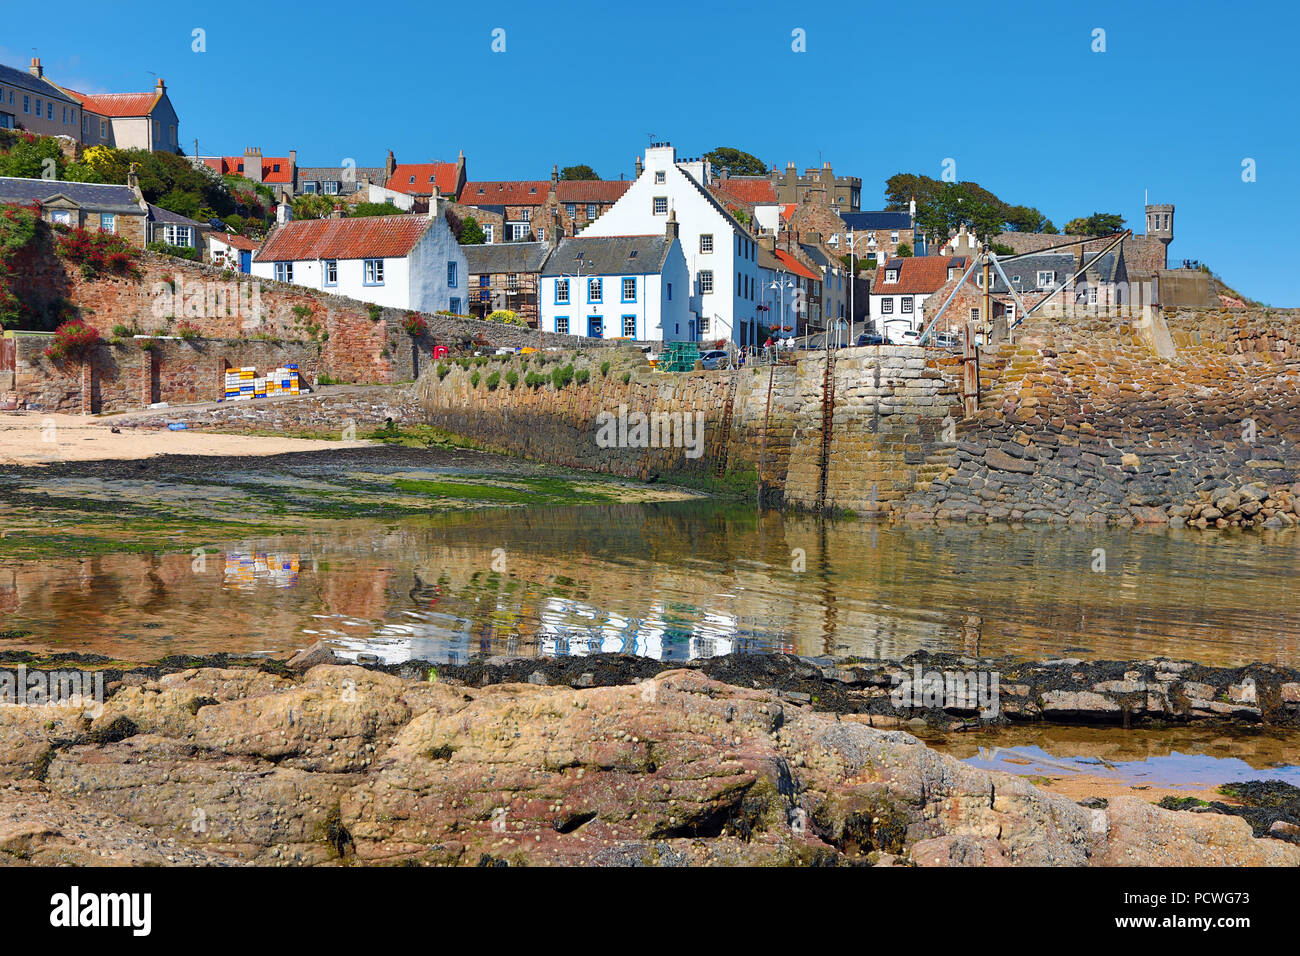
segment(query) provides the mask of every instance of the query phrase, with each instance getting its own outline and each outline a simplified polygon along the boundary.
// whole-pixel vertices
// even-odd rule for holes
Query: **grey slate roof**
[[[33,94],[70,104],[81,105],[78,102],[49,81],[35,76],[26,71],[0,64],[0,86],[13,87],[29,91]],[[20,104],[15,102],[15,106],[21,109]]]
[[[517,273],[536,273],[541,271],[551,247],[545,242],[514,242],[473,245],[464,245],[460,247],[466,258],[468,271],[471,275]]]
[[[202,223],[162,208],[147,202],[148,212],[148,221],[153,222],[187,225],[199,229],[208,228]]]
[[[343,184],[344,169],[338,166],[330,167],[310,167],[298,166],[295,171],[296,179],[294,186],[300,190],[306,182],[324,183],[333,181]],[[367,177],[371,183],[382,186],[386,183],[387,176],[385,167],[358,167],[351,171],[356,177],[348,184],[346,189],[341,189],[339,194],[344,195],[357,191],[360,187],[363,179]]]
[[[661,271],[671,245],[666,236],[578,237],[563,238],[543,266],[542,274],[546,276],[566,275],[601,276],[657,273]]]
[[[868,230],[877,230],[912,229],[913,225],[910,214],[905,211],[864,211],[862,212],[840,212],[840,217],[848,227],[855,231]]]
[[[1072,275],[1078,266],[1075,256],[1069,253],[1049,253],[1038,255],[1027,255],[1008,260],[1000,260],[1000,264],[1007,275],[1014,282],[1016,277],[1020,276],[1020,284],[1013,286],[1018,291],[1031,291],[1038,288],[1037,277],[1038,270],[1055,272],[1053,287]],[[991,291],[995,293],[1008,293],[1006,285],[994,269]]]
[[[833,268],[840,267],[842,264],[837,261],[833,262],[829,257],[825,255],[819,247],[815,245],[799,243],[803,252],[811,258],[815,264],[823,268]]]
[[[0,177],[0,202],[26,205],[35,202],[41,202],[58,195],[64,195],[83,208],[106,211],[138,214],[142,211],[131,188],[124,185],[110,185],[9,177]]]

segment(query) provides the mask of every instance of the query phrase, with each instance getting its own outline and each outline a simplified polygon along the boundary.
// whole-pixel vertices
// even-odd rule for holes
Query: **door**
[[[240,272],[247,274],[251,273],[251,259],[252,255],[251,251],[241,250],[239,253],[239,264]]]
[[[588,337],[597,338],[603,337],[603,316],[589,316],[588,321]]]

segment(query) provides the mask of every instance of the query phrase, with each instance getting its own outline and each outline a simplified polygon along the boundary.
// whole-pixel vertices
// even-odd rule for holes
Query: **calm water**
[[[34,635],[5,645],[89,651],[142,660],[180,652],[284,653],[326,637],[347,655],[369,651],[390,662],[416,658],[458,662],[478,653],[573,654],[620,650],[674,660],[751,650],[895,658],[920,649],[999,655],[1135,658],[1161,654],[1223,665],[1261,660],[1300,665],[1300,535],[998,527],[900,528],[784,517],[712,502],[461,513],[395,522],[341,522],[332,532],[231,542],[198,567],[189,553],[154,555],[111,554],[42,562],[0,562],[0,629],[22,628]]]

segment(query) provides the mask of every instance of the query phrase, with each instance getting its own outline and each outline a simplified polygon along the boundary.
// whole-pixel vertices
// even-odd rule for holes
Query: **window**
[[[494,240],[494,224],[483,224],[481,227],[483,231],[486,243],[491,244]]]
[[[337,269],[337,260],[331,259],[324,262],[324,285],[331,286],[337,285],[338,280]]]
[[[519,217],[521,221],[526,223],[531,222],[531,208],[524,208],[520,210]]]
[[[536,237],[538,241],[544,241],[546,237],[546,231],[544,227],[538,227],[536,231]]]
[[[169,127],[170,142],[173,146],[177,144],[177,129],[175,124],[171,124]]]
[[[572,203],[564,204],[566,213],[570,219],[576,218],[576,204]]]
[[[369,286],[380,285],[384,285],[384,261],[381,259],[365,259],[363,267],[363,284]]]
[[[568,334],[569,330],[569,320],[567,316],[557,316],[555,320],[555,332],[559,334]]]
[[[634,277],[626,277],[622,279],[622,302],[636,302],[636,281]]]
[[[570,300],[569,289],[569,279],[557,279],[555,285],[555,304],[568,304]]]
[[[51,213],[51,222],[58,224],[68,225],[72,225],[72,216],[70,211],[66,210],[53,210]]]
[[[42,110],[41,98],[35,98],[35,115],[39,118],[41,114]]]
[[[622,317],[623,323],[623,336],[630,338],[636,338],[636,315],[625,315]]]
[[[187,226],[171,224],[163,224],[163,241],[170,245],[185,247],[194,247],[192,228]]]
[[[1005,312],[1008,322],[1013,322],[1016,314],[1016,307],[1014,303],[1008,303],[1006,307],[1006,312]]]
[[[970,321],[973,323],[978,323],[980,318],[980,308],[971,308],[970,311]]]
[[[525,223],[510,223],[510,237],[511,241],[517,241],[526,238],[528,234],[528,225]]]
[[[1087,301],[1089,305],[1096,305],[1098,301],[1098,287],[1091,283],[1087,288]]]
[[[666,298],[668,302],[672,300],[672,283],[667,283],[667,294]]]
[[[31,112],[30,107],[30,99],[28,95],[23,95],[23,112],[28,115]]]
[[[663,184],[666,180],[666,175],[665,171],[659,170],[655,171],[654,182],[657,184]]]
[[[881,308],[882,314],[892,314],[894,311],[894,303],[892,297],[886,297],[881,300]]]
[[[1055,271],[1041,270],[1037,272],[1037,284],[1039,288],[1046,288],[1054,284],[1055,278]]]
[[[115,214],[100,213],[100,230],[107,232],[115,232]]]
[[[667,215],[668,211],[668,200],[666,196],[657,196],[653,198],[653,208],[652,206],[653,215]]]
[[[904,314],[909,314],[913,313],[913,296],[903,296],[901,299],[901,312]]]
[[[458,264],[454,261],[447,262],[447,283],[450,289],[458,287],[458,272],[457,268]]]
[[[89,130],[89,118],[83,111],[82,120],[82,128],[83,134],[88,134]]]
[[[1018,273],[1010,277],[1013,286],[1019,287],[1021,283],[1021,277]]]
[[[713,292],[714,280],[714,275],[712,270],[701,270],[699,273],[699,290],[701,294],[709,294]]]
[[[506,279],[507,291],[518,291],[520,284],[520,276],[516,273],[508,273]]]
[[[340,182],[336,181],[327,181],[323,183],[324,189],[324,193],[327,195],[339,195]]]
[[[702,336],[709,334],[710,322],[709,317],[705,316],[700,318],[699,323],[699,331]]]
[[[599,278],[593,278],[588,280],[588,303],[599,303],[603,301],[603,280]]]
[[[159,141],[161,138],[161,130],[160,123],[155,119],[152,124],[153,130],[153,136],[155,141]],[[276,166],[275,171],[278,171],[278,166]]]
[[[293,282],[293,262],[277,262],[274,266],[274,278],[278,281],[289,283]]]
[[[898,269],[887,269],[885,275],[885,283],[894,283],[898,281]]]
[[[713,234],[701,234],[700,239],[700,253],[704,254],[713,253]]]
[[[303,190],[304,194],[312,195],[317,193],[318,183],[314,181],[308,181],[303,183]]]
[[[890,240],[891,244],[898,244],[899,240],[899,232],[895,230],[891,232]]]
[[[66,106],[62,106],[62,122],[67,125],[68,119],[68,110]]]
[[[597,217],[597,205],[590,203],[586,205],[586,218],[591,221]]]
[[[460,297],[451,297],[449,309],[453,314],[458,315],[462,314],[462,301]]]
[[[107,139],[107,124],[106,120],[101,119],[100,124],[100,139]],[[242,164],[241,169],[242,171]]]

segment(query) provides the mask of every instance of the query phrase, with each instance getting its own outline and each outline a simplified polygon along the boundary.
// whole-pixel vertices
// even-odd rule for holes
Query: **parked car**
[[[883,336],[875,332],[864,332],[859,335],[856,342],[857,347],[880,345],[886,344]]]
[[[936,347],[948,349],[953,349],[962,347],[962,342],[960,336],[952,332],[941,332],[934,335],[934,343]]]
[[[715,349],[706,351],[701,354],[701,360],[703,369],[710,370],[715,370],[725,366],[723,364],[727,358],[728,354],[726,350]]]
[[[887,337],[889,344],[896,345],[918,345],[920,341],[920,333],[912,329],[900,328],[896,326],[887,330]]]

